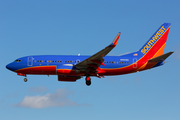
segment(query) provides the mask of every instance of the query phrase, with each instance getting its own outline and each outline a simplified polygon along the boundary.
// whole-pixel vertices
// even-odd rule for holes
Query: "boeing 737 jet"
[[[101,78],[105,76],[109,76],[127,74],[145,70],[163,65],[165,63],[165,59],[170,56],[174,52],[170,52],[163,54],[171,23],[163,23],[158,29],[142,47],[138,51],[123,55],[119,56],[106,56],[117,44],[121,33],[118,33],[112,43],[100,51],[95,54],[91,56],[87,56],[75,55],[74,56],[68,55],[42,55],[30,56],[22,57],[17,59],[13,62],[7,65],[6,68],[12,71],[17,73],[17,75],[24,76],[24,81],[27,82],[27,75],[58,75],[58,81],[64,81],[73,82],[85,76],[86,85],[91,85],[91,75],[96,77]]]

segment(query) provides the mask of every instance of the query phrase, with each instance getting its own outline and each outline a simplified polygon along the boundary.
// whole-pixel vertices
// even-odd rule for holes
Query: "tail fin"
[[[162,24],[159,28],[151,37],[145,44],[138,52],[139,56],[144,57],[142,56],[147,56],[147,59],[151,59],[159,56],[163,54],[165,46],[169,31],[170,27],[171,24],[169,23],[165,23],[163,24]]]

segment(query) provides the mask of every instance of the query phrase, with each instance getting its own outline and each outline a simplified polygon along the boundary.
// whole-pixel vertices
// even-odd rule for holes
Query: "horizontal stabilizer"
[[[167,53],[162,55],[149,60],[148,62],[158,62],[163,61],[173,53],[175,52],[169,52]]]

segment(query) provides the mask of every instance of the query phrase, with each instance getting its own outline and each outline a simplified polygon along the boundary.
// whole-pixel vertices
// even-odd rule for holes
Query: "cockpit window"
[[[21,62],[21,60],[16,60],[13,62]]]

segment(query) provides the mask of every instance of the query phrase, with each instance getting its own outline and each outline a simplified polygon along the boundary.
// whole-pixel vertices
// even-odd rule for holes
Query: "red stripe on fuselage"
[[[159,56],[162,55],[165,47],[166,42],[170,27],[169,27],[161,37],[153,46],[142,58],[140,61],[138,61],[138,63],[141,62],[143,62],[144,66],[143,66],[137,70],[139,71],[143,70],[148,69],[154,66],[156,64],[148,65],[148,66],[147,68],[145,64],[147,64],[148,60],[149,60],[151,59]]]
[[[18,70],[17,70],[14,72],[20,73],[29,74],[33,74],[48,75],[56,75],[56,66],[38,66],[34,67],[31,67],[25,68]]]
[[[166,42],[170,27],[169,27],[161,37],[144,56],[137,61],[137,68],[133,68],[133,64],[130,65],[122,68],[108,69],[102,69],[105,70],[106,73],[103,75],[119,75],[123,74],[132,73],[138,71],[140,71],[151,68],[157,63],[149,64],[147,65],[149,66],[146,66],[148,61],[149,60],[160,55],[162,55]],[[155,54],[157,53],[159,52],[159,54]]]
[[[149,65],[149,64],[147,65],[148,60],[152,58],[156,57],[162,54],[164,49],[168,34],[170,26],[161,37],[148,51],[144,56],[137,61],[137,66],[135,69],[133,66],[134,63],[128,66],[120,68],[115,68],[111,69],[105,68],[107,69],[100,69],[104,72],[99,74],[100,75],[119,75],[123,74],[132,73],[134,72],[143,70],[148,69],[154,66],[155,64],[156,63]],[[28,74],[32,74],[49,75],[66,75],[81,76],[85,75],[85,72],[75,73],[75,71],[74,70],[66,69],[57,69],[57,72],[56,70],[56,66],[37,66],[35,67],[30,67],[22,69],[15,71],[15,72],[19,73]],[[92,76],[97,76],[97,74],[95,73],[88,73]]]
[[[84,76],[85,74],[85,72],[83,72],[75,73],[75,70],[67,69],[57,69],[57,75],[65,75],[69,76],[67,75],[74,76]]]

